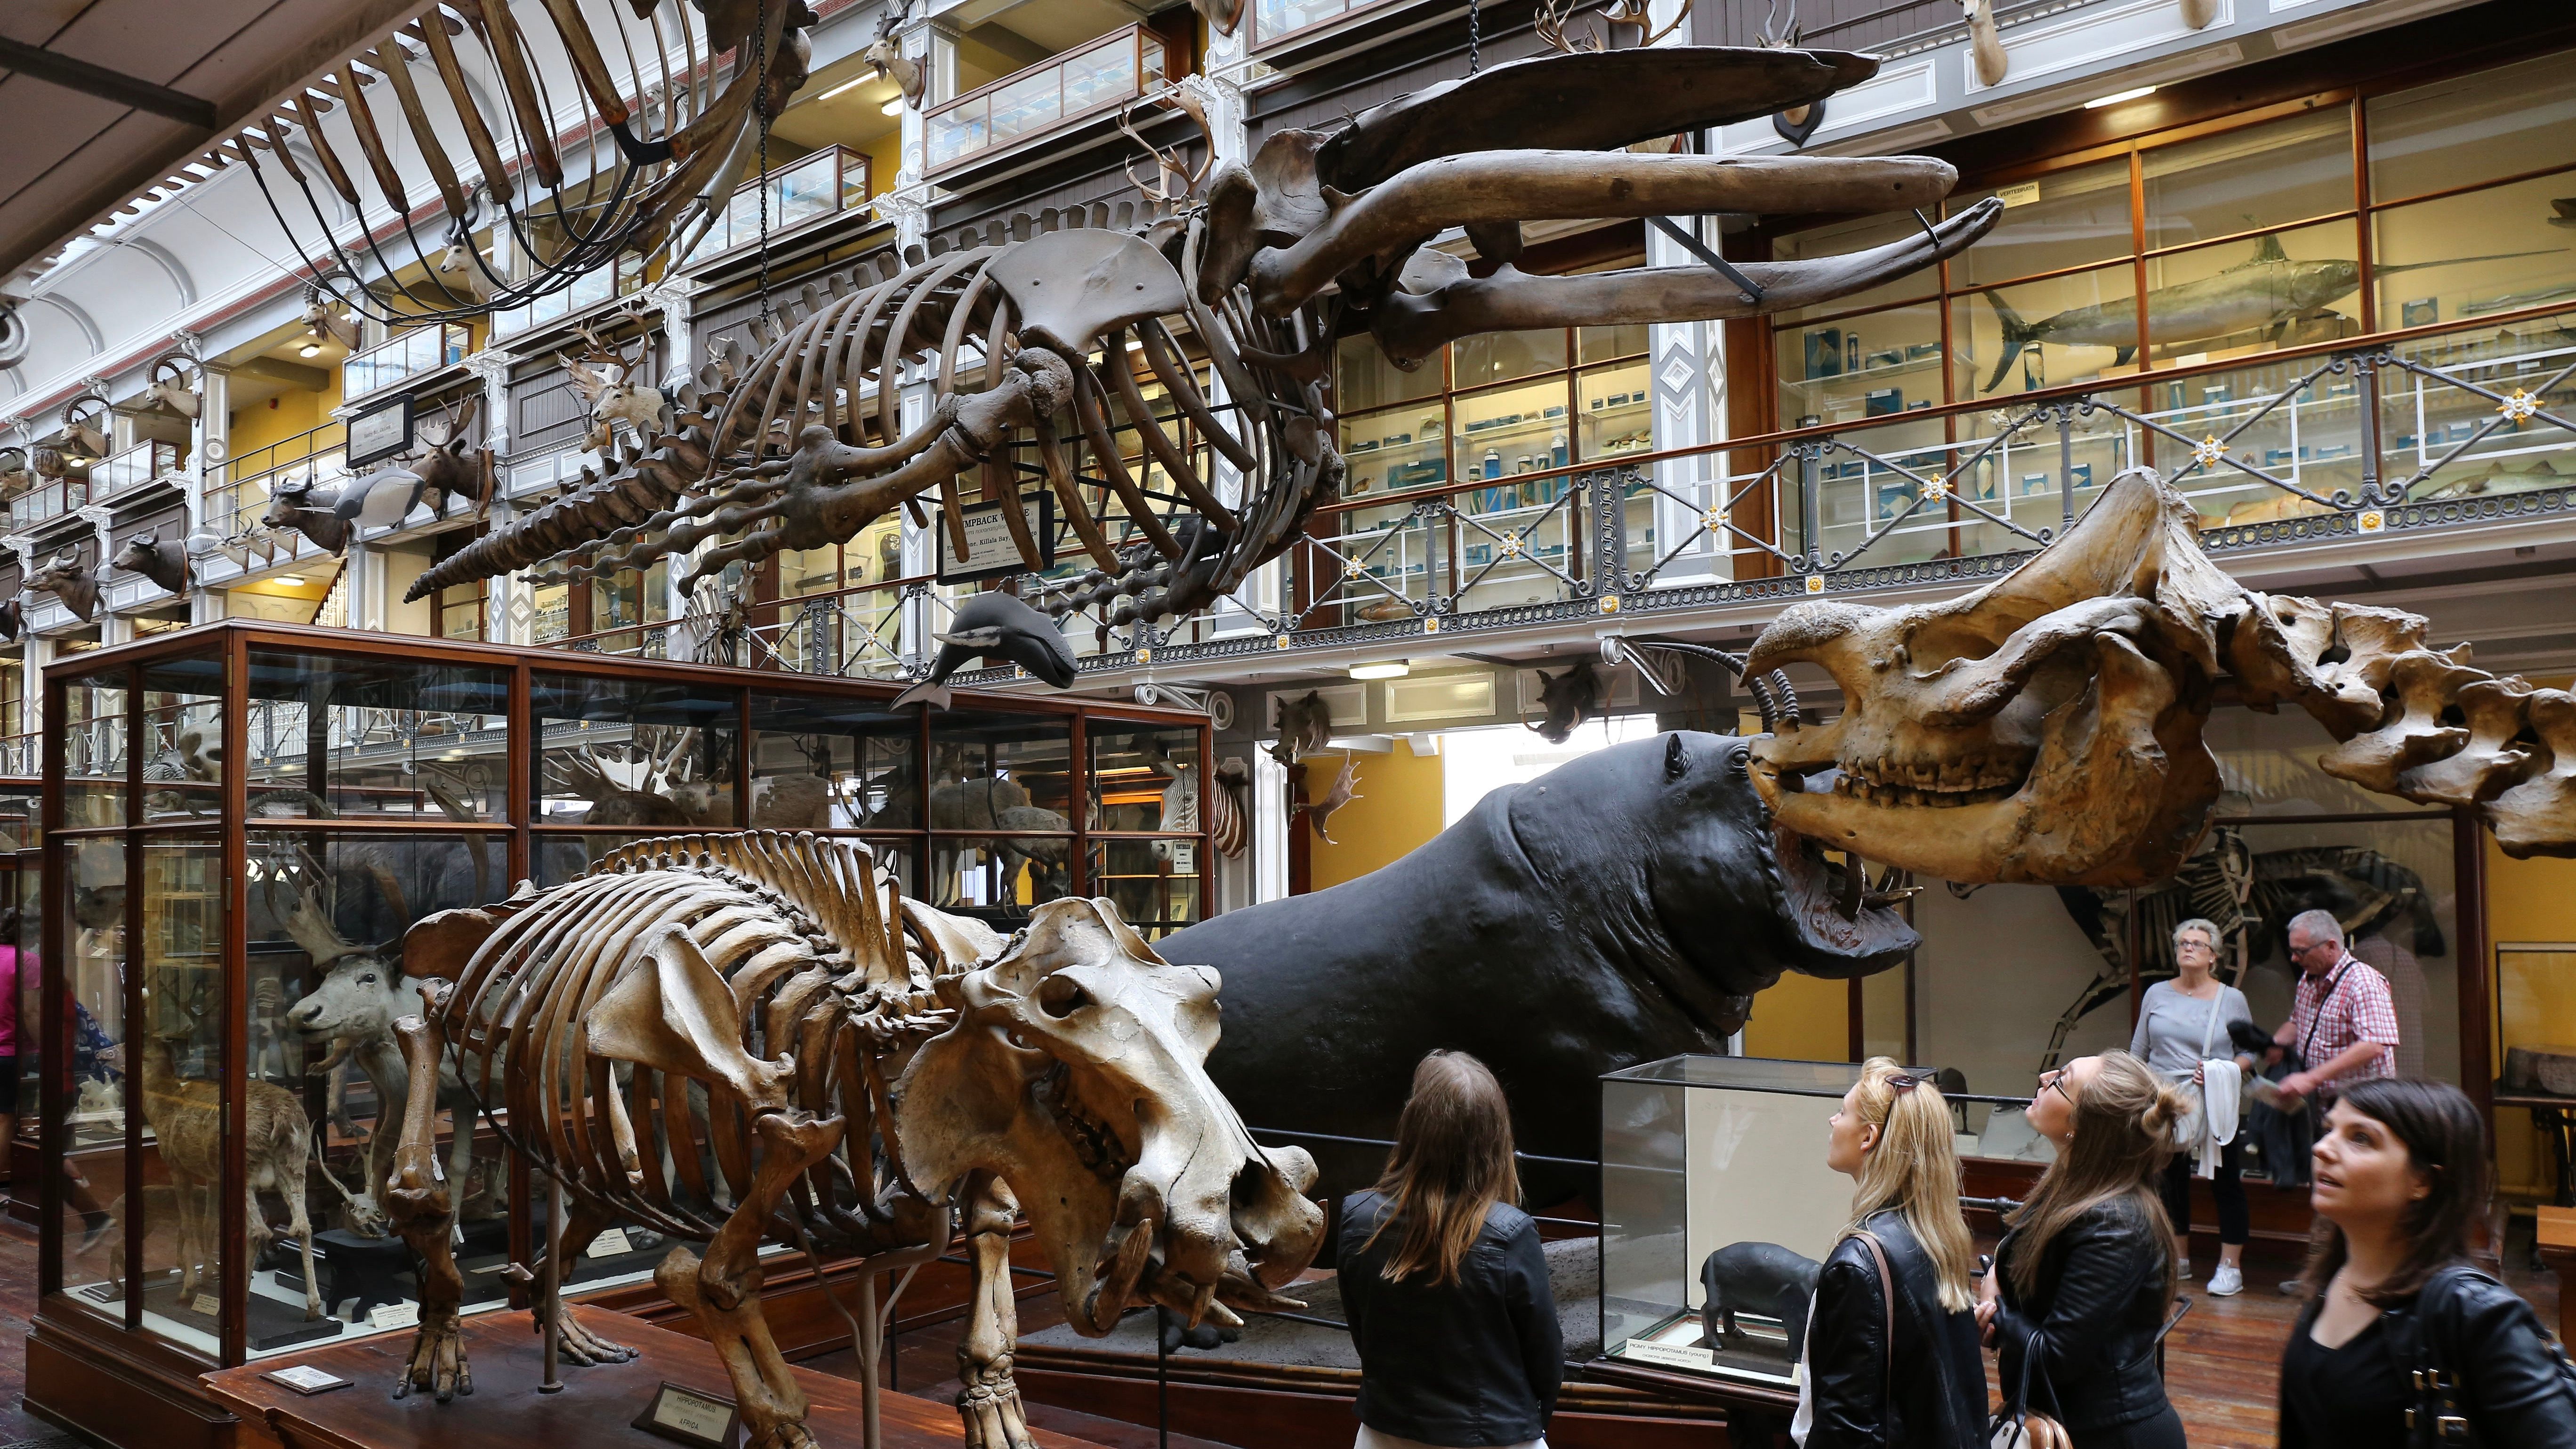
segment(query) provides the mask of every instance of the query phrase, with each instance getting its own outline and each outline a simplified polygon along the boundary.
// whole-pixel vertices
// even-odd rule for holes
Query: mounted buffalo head
[[[4,601],[0,601],[0,640],[15,641],[25,633],[25,608],[23,595],[12,595]]]
[[[2426,620],[2397,611],[2268,596],[2242,589],[2199,549],[2192,505],[2149,469],[2121,473],[2081,522],[2008,577],[1952,601],[1885,609],[1828,600],[1791,606],[1756,640],[1746,663],[1756,673],[1801,660],[1824,668],[1842,689],[1846,708],[1831,725],[1788,724],[1756,745],[1755,780],[1784,830],[1885,864],[1953,881],[2134,887],[2168,876],[2202,836],[2221,787],[2217,763],[2202,738],[2218,677],[2234,676],[2241,699],[2259,710],[2295,702],[2343,742],[2320,761],[2329,773],[2409,800],[2480,807],[2513,853],[2576,853],[2576,698],[2469,668],[2466,645],[2441,654],[2422,647]]]
[[[1204,1062],[1218,1039],[1218,974],[1210,967],[1171,966],[1120,920],[1108,901],[1070,899],[1046,902],[989,965],[935,983],[941,1002],[958,1013],[953,1028],[922,1046],[899,1082],[895,1115],[904,1162],[917,1185],[937,1200],[977,1169],[998,1174],[1026,1211],[1055,1272],[1066,1316],[1082,1334],[1106,1335],[1130,1304],[1161,1303],[1193,1326],[1210,1313],[1230,1326],[1240,1320],[1230,1309],[1278,1304],[1275,1292],[1302,1272],[1321,1245],[1322,1212],[1302,1195],[1317,1173],[1303,1149],[1259,1147],[1205,1073]]]
[[[82,562],[76,549],[67,548],[60,551],[48,562],[27,576],[26,588],[50,591],[78,617],[86,621],[95,617],[100,597],[100,584],[95,572],[90,566]]]
[[[275,486],[260,522],[271,530],[293,529],[322,550],[336,554],[344,552],[355,531],[348,520],[339,514],[340,493],[348,491],[348,486],[318,496],[312,480],[281,482]]]
[[[162,589],[173,594],[184,592],[190,581],[189,563],[184,548],[177,540],[162,540],[157,529],[152,533],[129,538],[111,562],[120,571],[141,574]]]

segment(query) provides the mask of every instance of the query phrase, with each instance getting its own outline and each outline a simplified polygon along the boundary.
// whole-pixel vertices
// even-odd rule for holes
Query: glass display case
[[[12,874],[48,891],[21,1052],[37,1063],[44,1170],[21,1185],[39,1198],[42,1264],[36,1338],[78,1347],[36,1354],[29,1397],[43,1404],[70,1362],[110,1363],[186,1390],[200,1371],[410,1326],[417,1308],[412,1263],[370,1198],[389,1168],[404,1093],[390,1023],[419,1005],[400,955],[408,927],[434,912],[504,900],[518,881],[560,884],[621,844],[671,834],[764,827],[864,839],[916,895],[1008,930],[1037,904],[1066,895],[1110,894],[1149,937],[1198,920],[1207,840],[1195,791],[1209,761],[1206,716],[1059,698],[960,693],[952,711],[891,710],[894,685],[232,620],[75,656],[49,670],[42,816],[30,818],[31,793],[0,790],[0,828],[28,841],[42,819],[41,868]],[[469,1311],[512,1302],[509,1268],[542,1239],[542,1197],[462,1084],[440,1097],[439,1150],[458,1200]],[[584,1291],[643,1287],[669,1245],[635,1224],[612,1225],[572,1278]]]
[[[1602,1346],[1607,1358],[1744,1385],[1793,1390],[1815,1275],[1848,1218],[1853,1184],[1825,1165],[1829,1119],[1862,1070],[1854,1064],[1688,1055],[1605,1074],[1602,1080],[1601,1277]]]

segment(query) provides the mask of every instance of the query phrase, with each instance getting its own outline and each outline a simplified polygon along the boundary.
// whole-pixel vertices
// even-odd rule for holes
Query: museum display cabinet
[[[0,1005],[13,1022],[18,1115],[0,1134],[0,1163],[9,1167],[9,1183],[0,1189],[0,1211],[29,1224],[36,1222],[41,1144],[37,1112],[39,1056],[35,1030],[39,1009],[38,935],[41,918],[39,818],[40,782],[34,779],[0,777],[0,963],[0,989],[9,999]]]
[[[1853,1183],[1825,1165],[1829,1119],[1860,1075],[1860,1065],[1684,1054],[1602,1076],[1600,1349],[1606,1359],[1758,1389],[1795,1392],[1804,1313],[1816,1273],[1849,1216]]]
[[[212,1421],[196,1375],[313,1345],[406,1330],[417,1314],[412,1263],[367,1196],[388,1165],[402,1100],[389,1023],[420,1005],[400,959],[404,931],[426,915],[564,881],[620,845],[657,836],[750,828],[815,831],[862,840],[915,897],[1008,931],[1036,904],[1070,894],[1106,896],[1149,939],[1199,919],[1208,846],[1195,796],[1209,750],[1205,715],[1066,699],[959,693],[950,711],[890,710],[893,685],[228,620],[59,661],[47,673],[41,869],[16,878],[46,880],[39,1009],[28,1014],[43,1126],[40,1290],[27,1393],[45,1411],[116,1442]],[[477,1114],[471,1090],[453,1085],[440,1097],[440,1147],[459,1212],[469,1312],[511,1304],[510,1264],[528,1262],[545,1216],[504,1113]],[[643,1293],[668,1244],[636,1225],[615,1225],[591,1243],[574,1291]],[[111,1381],[148,1386],[160,1403],[115,1407]]]

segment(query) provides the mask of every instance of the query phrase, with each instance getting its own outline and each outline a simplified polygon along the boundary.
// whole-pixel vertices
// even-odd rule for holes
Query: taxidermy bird
[[[1358,798],[1355,787],[1358,782],[1355,760],[1346,752],[1342,767],[1334,782],[1322,799],[1310,802],[1301,802],[1297,808],[1306,818],[1318,837],[1327,843],[1338,844],[1328,833],[1328,822],[1334,812]]]
[[[1053,620],[1012,594],[997,592],[982,593],[954,610],[948,630],[933,635],[943,643],[927,678],[904,691],[893,701],[895,708],[918,702],[944,711],[951,698],[944,682],[971,658],[1015,664],[1057,689],[1072,688],[1076,675],[1076,659]]]

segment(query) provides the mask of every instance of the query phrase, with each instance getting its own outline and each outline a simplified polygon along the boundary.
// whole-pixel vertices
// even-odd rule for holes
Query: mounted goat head
[[[175,594],[185,591],[190,581],[189,563],[182,545],[176,540],[162,540],[157,528],[152,533],[129,538],[111,562],[118,571],[141,574],[167,592]]]
[[[62,419],[65,442],[92,460],[103,458],[110,448],[109,429],[113,415],[107,403],[93,395],[74,398],[63,410]]]
[[[926,69],[919,61],[902,53],[899,31],[910,17],[910,2],[889,5],[879,17],[875,36],[862,54],[879,77],[894,79],[907,105],[917,110],[921,107],[926,91]]]
[[[81,561],[77,549],[65,548],[27,577],[26,588],[50,591],[79,618],[85,621],[95,617],[100,597],[99,581],[93,569]]]
[[[152,364],[144,393],[150,402],[191,421],[199,416],[203,403],[196,385],[188,376],[193,370],[202,378],[202,368],[192,359],[181,352],[163,356]]]

